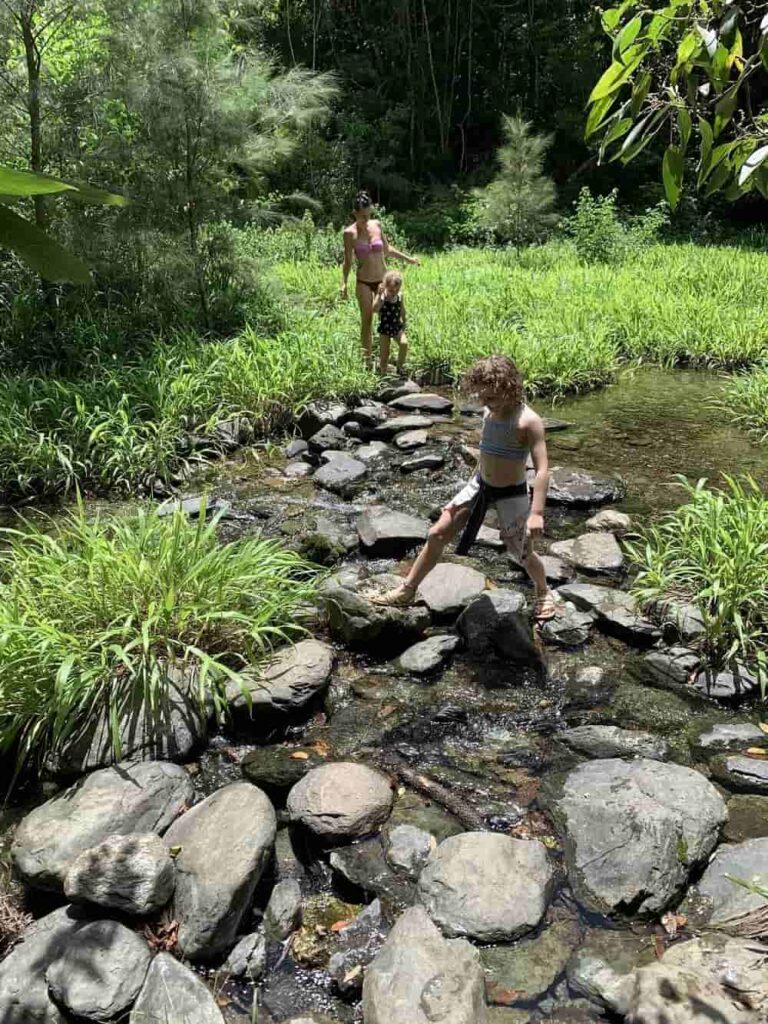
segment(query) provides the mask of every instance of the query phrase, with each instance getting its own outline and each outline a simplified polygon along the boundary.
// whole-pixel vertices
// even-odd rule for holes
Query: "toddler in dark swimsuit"
[[[402,277],[398,272],[389,271],[385,275],[373,304],[373,311],[379,313],[379,368],[381,374],[386,374],[388,368],[391,342],[394,338],[398,343],[397,373],[401,374],[404,368],[408,350],[408,343],[405,331],[406,321],[406,314],[402,290]]]

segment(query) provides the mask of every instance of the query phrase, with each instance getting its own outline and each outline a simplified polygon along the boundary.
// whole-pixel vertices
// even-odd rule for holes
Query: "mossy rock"
[[[363,908],[359,905],[347,903],[329,894],[318,894],[307,898],[303,904],[302,925],[295,936],[291,951],[293,958],[299,963],[312,967],[322,967],[326,966],[334,947],[334,938],[333,925],[353,920]]]

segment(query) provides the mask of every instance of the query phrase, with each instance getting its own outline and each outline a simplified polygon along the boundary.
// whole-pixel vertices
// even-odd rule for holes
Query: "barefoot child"
[[[379,313],[379,368],[382,375],[386,374],[388,369],[391,340],[396,339],[399,345],[397,363],[397,373],[401,374],[406,360],[408,349],[407,337],[405,333],[406,315],[402,289],[402,277],[397,271],[389,271],[385,275],[373,304],[373,311]]]
[[[439,560],[447,543],[463,528],[463,534],[457,548],[457,554],[466,554],[477,535],[488,508],[495,505],[500,524],[501,535],[512,558],[525,568],[535,587],[534,615],[539,620],[550,619],[555,613],[555,599],[548,587],[543,563],[533,550],[531,539],[543,533],[543,514],[548,486],[548,460],[542,419],[524,403],[522,378],[514,363],[505,356],[496,355],[478,360],[465,375],[462,385],[465,392],[480,399],[485,405],[478,472],[444,509],[436,524],[429,530],[427,542],[403,583],[391,592],[370,599],[375,603],[390,606],[406,606],[415,600],[418,586]],[[526,464],[529,452],[533,460],[535,476],[530,504],[526,479]]]

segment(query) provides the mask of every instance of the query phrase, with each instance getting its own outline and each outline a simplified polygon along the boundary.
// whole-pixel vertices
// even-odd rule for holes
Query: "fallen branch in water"
[[[397,776],[407,786],[441,806],[459,820],[466,829],[473,831],[487,831],[488,827],[482,817],[465,803],[460,797],[449,791],[446,787],[425,775],[412,769],[395,755],[383,753],[380,757],[381,767]]]

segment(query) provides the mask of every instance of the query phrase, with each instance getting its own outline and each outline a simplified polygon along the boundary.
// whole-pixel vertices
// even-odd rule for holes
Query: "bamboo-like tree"
[[[543,172],[544,161],[552,140],[551,136],[538,135],[532,131],[531,125],[519,116],[505,115],[503,119],[504,144],[496,154],[501,169],[489,185],[474,192],[480,204],[480,223],[502,239],[519,247],[543,237],[558,221],[555,211],[556,189],[553,180]]]

